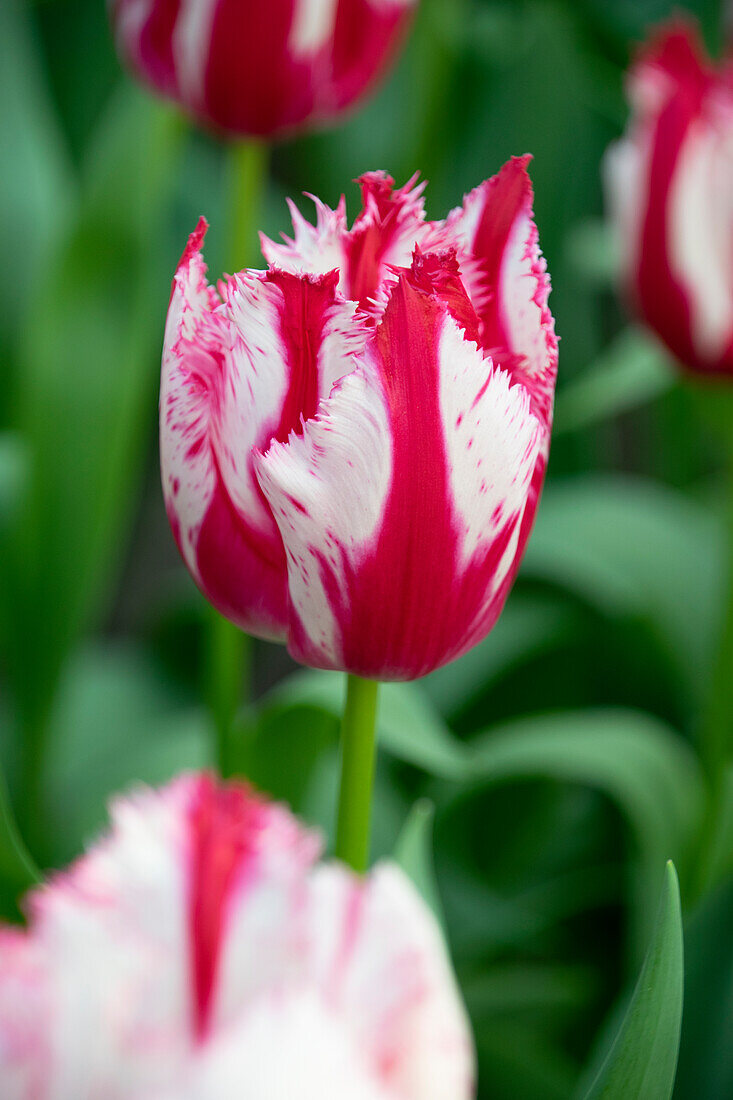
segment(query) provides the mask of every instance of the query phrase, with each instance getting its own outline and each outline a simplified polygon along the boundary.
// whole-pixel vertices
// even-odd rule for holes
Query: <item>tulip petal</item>
[[[371,172],[359,178],[362,197],[362,209],[349,231],[347,224],[344,197],[333,211],[315,197],[317,220],[315,227],[306,220],[291,202],[294,238],[284,237],[284,244],[277,244],[263,235],[261,239],[263,254],[268,262],[293,272],[319,273],[338,267],[341,271],[339,288],[344,297],[358,302],[362,309],[369,310],[383,293],[382,284],[392,268],[408,266],[415,246],[436,249],[449,242],[447,233],[440,224],[425,222],[423,195],[425,183],[417,183],[416,175],[399,189],[394,190],[394,180],[384,172]]]
[[[733,169],[733,83],[727,70],[717,73],[707,60],[693,22],[678,18],[659,29],[632,65],[627,85],[633,112],[628,134],[607,151],[605,177],[610,209],[619,231],[625,280],[637,310],[681,362],[694,370],[713,373],[733,370],[733,258],[727,230],[733,219],[730,180]]]
[[[539,250],[537,232],[532,213],[533,193],[527,170],[530,156],[512,158],[497,174],[466,196],[462,209],[449,216],[447,224],[463,258],[462,275],[481,320],[481,341],[484,348],[526,387],[531,396],[533,410],[548,429],[551,422],[554,388],[557,366],[557,342],[548,303],[550,285],[545,262]]]
[[[498,616],[516,570],[520,528],[542,440],[541,426],[530,410],[530,395],[465,337],[440,295],[424,290],[426,263],[417,256],[412,270],[400,274],[360,369],[342,382],[299,438],[273,445],[258,463],[258,477],[280,528],[287,553],[291,609],[289,647],[295,658],[319,667],[345,668],[364,676],[385,679],[413,679],[459,655],[486,634]]]
[[[206,284],[199,235],[187,249],[176,276],[166,332],[161,388],[161,461],[166,507],[184,560],[207,597],[242,628],[264,637],[282,637],[286,622],[285,559],[279,533],[253,473],[253,450],[298,429],[302,419],[313,415],[320,399],[328,394],[335,380],[353,368],[353,357],[365,340],[363,327],[352,323],[354,306],[339,299],[335,291],[336,275],[301,278],[282,272],[246,272],[222,285],[223,301]]]
[[[435,921],[397,867],[384,866],[361,880],[341,866],[315,866],[320,842],[284,809],[255,796],[242,784],[223,785],[202,774],[178,779],[159,792],[142,791],[114,803],[112,832],[67,872],[32,894],[29,931],[0,931],[0,1075],[6,1100],[67,1100],[95,1096],[113,1100],[225,1100],[245,1081],[253,1095],[270,1100],[351,1096],[369,1100],[467,1100],[472,1093],[473,1055],[466,1020]]]

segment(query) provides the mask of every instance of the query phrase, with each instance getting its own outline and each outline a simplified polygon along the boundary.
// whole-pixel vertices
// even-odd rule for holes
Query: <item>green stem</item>
[[[252,640],[212,608],[207,623],[205,670],[206,685],[205,693],[215,727],[218,767],[225,778],[237,770],[237,741],[236,718],[241,704],[251,696]],[[227,250],[227,269],[233,274],[249,266],[258,266],[257,233],[267,176],[268,154],[267,146],[260,141],[231,143],[228,152],[229,243]]]
[[[376,737],[375,732],[378,686],[377,682],[364,679],[348,674],[346,698],[341,730],[341,772],[336,842],[336,856],[359,873],[364,873],[368,865],[371,809],[376,750]]]
[[[231,273],[238,272],[246,267],[259,265],[260,257],[258,242],[258,232],[267,180],[269,153],[268,147],[265,143],[253,140],[232,143],[229,149],[229,231],[228,263],[231,267]]]
[[[243,701],[246,687],[251,679],[251,639],[211,607],[208,612],[206,627],[205,684],[206,701],[213,721],[216,738],[216,755],[219,772],[225,778],[237,772],[236,736],[236,721],[238,712]]]

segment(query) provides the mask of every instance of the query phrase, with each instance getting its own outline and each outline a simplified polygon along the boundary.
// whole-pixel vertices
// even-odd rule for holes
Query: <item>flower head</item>
[[[511,161],[440,223],[425,220],[420,185],[394,190],[392,179],[376,172],[362,178],[363,210],[349,229],[343,200],[334,211],[316,200],[317,224],[312,225],[293,207],[294,237],[279,245],[262,238],[268,270],[243,272],[210,288],[200,251],[205,225],[193,235],[177,270],[167,324],[161,388],[161,464],[167,509],[182,555],[204,593],[226,615],[250,633],[286,640],[293,656],[305,663],[380,679],[419,677],[466,651],[492,629],[509,591],[535,515],[548,455],[557,354],[544,261],[539,253],[525,158]]]
[[[632,114],[627,135],[608,151],[606,165],[607,189],[622,248],[625,280],[637,311],[682,364],[693,370],[718,374],[733,372],[733,211],[733,71],[728,65],[717,72],[705,57],[693,25],[679,19],[657,30],[632,67],[627,81]]]
[[[217,129],[234,134],[270,136],[332,119],[361,98],[383,72],[403,35],[417,0],[271,0],[266,4],[256,0],[111,0],[110,10],[119,52],[134,71],[162,94],[179,102],[188,112]]]
[[[244,1091],[258,1100],[342,1100],[467,1100],[472,1095],[473,1059],[468,1029],[436,923],[400,870],[386,863],[361,880],[337,864],[317,864],[319,841],[283,809],[257,797],[241,784],[220,785],[205,774],[178,779],[159,792],[143,791],[114,803],[112,832],[65,873],[30,896],[30,930],[0,930],[0,1075],[6,1100],[228,1100]]]

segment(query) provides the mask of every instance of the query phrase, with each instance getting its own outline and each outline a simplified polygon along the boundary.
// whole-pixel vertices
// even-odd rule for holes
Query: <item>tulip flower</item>
[[[262,1100],[463,1100],[473,1096],[473,1054],[467,1023],[436,922],[399,868],[386,862],[362,880],[338,864],[318,864],[319,840],[284,809],[257,797],[243,784],[219,784],[204,774],[177,779],[158,792],[143,790],[112,805],[112,831],[67,871],[29,896],[30,929],[0,929],[0,1076],[3,1100],[229,1100],[239,1094]]]
[[[235,135],[267,137],[333,119],[365,95],[386,68],[404,33],[417,0],[251,0],[190,0],[186,3],[170,3],[165,0],[112,0],[110,11],[119,52],[134,72],[160,93],[178,102],[187,112],[215,129]]]
[[[161,466],[166,507],[183,558],[202,591],[221,612],[249,633],[287,641],[292,656],[304,663],[380,680],[420,677],[471,648],[493,627],[512,584],[535,514],[548,456],[557,353],[545,265],[538,248],[526,158],[516,159],[475,190],[442,222],[425,221],[420,185],[394,190],[391,178],[377,172],[362,178],[363,209],[349,230],[343,200],[334,211],[317,201],[318,221],[313,227],[293,208],[294,238],[280,245],[263,239],[267,271],[245,271],[209,287],[200,250],[205,223],[192,235],[175,276],[166,329],[161,388]]]
[[[729,66],[717,71],[706,58],[693,25],[679,20],[657,31],[631,68],[627,87],[633,115],[626,136],[608,151],[606,166],[607,190],[622,249],[625,282],[636,310],[681,363],[692,370],[716,374],[733,372],[733,213],[731,182],[733,175],[733,74]]]

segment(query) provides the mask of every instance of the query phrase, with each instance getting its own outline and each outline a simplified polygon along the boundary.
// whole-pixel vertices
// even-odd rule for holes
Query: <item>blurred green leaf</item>
[[[130,507],[155,414],[158,370],[156,348],[162,335],[170,273],[160,241],[161,215],[174,171],[178,123],[172,124],[169,112],[131,89],[117,101],[107,117],[90,160],[81,212],[46,268],[43,282],[29,303],[29,322],[20,346],[16,425],[28,448],[31,484],[9,554],[10,582],[2,593],[8,604],[12,638],[9,669],[26,730],[37,731],[44,723],[63,658],[99,607],[115,561],[120,559]]]
[[[578,223],[568,231],[565,243],[566,254],[568,261],[584,278],[589,279],[603,288],[613,286],[619,274],[620,261],[617,238],[609,219],[589,218]]]
[[[611,1048],[589,1087],[581,1086],[577,1094],[587,1100],[669,1100],[673,1089],[678,1053],[682,1015],[684,970],[682,924],[678,883],[673,864],[668,863],[655,929],[635,991]]]
[[[464,747],[452,734],[417,686],[411,683],[387,683],[380,686],[377,721],[379,745],[397,758],[441,778],[459,780],[466,776],[467,759]],[[338,721],[341,717],[344,698],[344,677],[339,673],[304,671],[295,674],[279,685],[262,700],[262,712],[266,721],[277,711],[305,708],[323,712]]]
[[[642,845],[652,853],[680,857],[698,825],[703,793],[699,763],[685,741],[653,716],[619,709],[569,712],[521,718],[477,737],[471,745],[470,781],[481,786],[518,778],[548,778],[597,786],[620,806]]]
[[[27,450],[19,433],[9,432],[0,432],[0,539],[15,518],[20,507],[23,495],[27,488],[28,476],[28,459]]]
[[[532,594],[513,592],[498,622],[487,638],[462,657],[421,680],[420,686],[440,713],[448,718],[453,717],[480,695],[489,691],[494,683],[512,669],[567,640],[577,627],[577,614],[567,600],[556,598],[552,593]]]
[[[556,400],[555,435],[587,428],[651,401],[673,386],[677,381],[677,374],[662,346],[644,329],[630,328],[623,331],[602,353],[599,359],[559,392]]]
[[[9,920],[16,919],[19,914],[18,903],[25,891],[39,882],[40,877],[20,835],[10,805],[4,777],[0,774],[0,917]]]
[[[443,920],[442,908],[435,876],[432,849],[435,806],[428,799],[421,799],[414,804],[398,838],[394,853],[394,859],[412,881],[441,924]]]
[[[597,981],[590,967],[521,962],[496,964],[477,977],[463,981],[462,988],[472,1019],[481,1021],[482,1026],[490,1026],[494,1019],[505,1020],[512,1016],[527,1018],[549,1014],[555,1017],[574,1014],[582,1010],[597,990]]]
[[[117,643],[80,650],[66,665],[49,726],[44,772],[43,793],[47,832],[47,855],[56,867],[75,857],[107,823],[107,804],[110,797],[136,783],[162,784],[182,770],[211,766],[213,739],[207,714],[191,706],[190,700],[161,677],[149,654],[130,645]]]
[[[585,475],[547,486],[523,564],[523,575],[553,582],[585,600],[605,614],[643,619],[651,626],[691,697],[697,701],[706,684],[719,615],[723,575],[723,548],[722,523],[714,514],[677,492],[658,484],[628,477],[601,475]]]
[[[547,1038],[539,1027],[532,1027],[521,1020],[496,1020],[477,1035],[480,1080],[486,1083],[486,1095],[496,1100],[565,1100],[571,1095],[573,1082],[577,1075],[577,1064],[564,1050]]]
[[[563,782],[581,783],[599,789],[619,807],[633,832],[636,866],[632,861],[631,883],[633,903],[634,942],[644,941],[653,909],[649,893],[657,891],[653,870],[672,857],[684,863],[698,830],[703,796],[703,785],[698,761],[684,740],[658,720],[641,712],[609,711],[570,712],[520,719],[478,737],[472,744],[470,775],[475,786],[494,785],[508,780],[549,778]]]
[[[28,296],[52,243],[64,229],[76,199],[76,182],[60,128],[47,88],[43,64],[28,5],[16,0],[4,0],[0,7],[0,146],[3,151],[3,170],[0,174],[0,208],[6,213],[3,220],[4,242],[7,261],[12,266],[12,276],[5,279],[0,311],[0,331],[5,333],[28,308]]]

